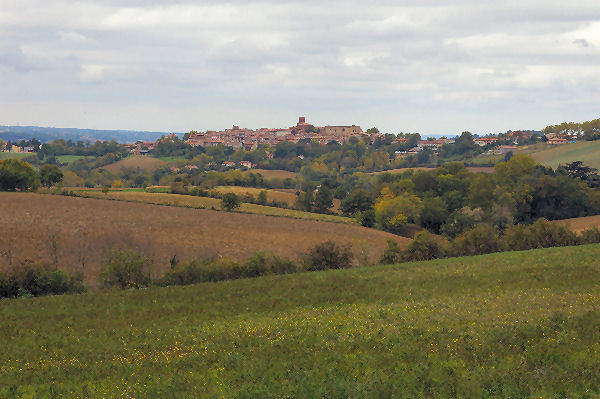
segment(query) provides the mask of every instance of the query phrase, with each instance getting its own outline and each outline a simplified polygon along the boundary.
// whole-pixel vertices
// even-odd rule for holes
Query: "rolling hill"
[[[557,145],[550,148],[545,148],[540,151],[532,152],[531,154],[536,161],[545,165],[555,168],[562,164],[569,163],[575,161],[583,161],[585,165],[596,168],[600,168],[600,141],[580,141],[575,143],[569,144]]]
[[[26,193],[0,193],[0,209],[8,210],[0,213],[0,254],[9,253],[13,264],[28,260],[55,261],[65,270],[82,270],[88,281],[95,281],[110,248],[138,248],[155,261],[155,275],[161,275],[169,266],[169,261],[175,254],[179,259],[220,256],[244,259],[259,251],[269,251],[283,257],[296,258],[313,246],[328,240],[353,246],[355,251],[364,252],[373,262],[382,254],[388,239],[393,239],[404,245],[409,239],[355,225],[269,216],[127,202]],[[0,265],[8,263],[8,257],[0,255]],[[200,197],[180,196],[184,199]]]
[[[136,156],[129,156],[121,160],[105,166],[100,168],[113,173],[117,173],[123,168],[134,169],[138,169],[151,172],[157,169],[162,166],[166,165],[166,162],[154,157],[138,155]]]
[[[600,395],[600,292],[600,244],[486,255],[397,265],[278,276],[186,286],[0,301],[0,397],[214,397],[259,398],[502,397],[522,398],[593,397]]]

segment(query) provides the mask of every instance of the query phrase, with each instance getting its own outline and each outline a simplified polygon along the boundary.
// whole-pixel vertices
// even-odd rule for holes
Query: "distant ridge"
[[[114,140],[120,143],[129,143],[137,141],[154,141],[164,135],[170,134],[170,132],[158,132],[123,130],[102,130],[90,129],[68,128],[45,127],[31,126],[0,126],[0,139],[7,141],[17,141],[23,139],[27,140],[35,138],[42,142],[46,142],[60,139],[78,141],[87,141],[94,142],[98,140],[102,141],[106,140],[109,141]]]

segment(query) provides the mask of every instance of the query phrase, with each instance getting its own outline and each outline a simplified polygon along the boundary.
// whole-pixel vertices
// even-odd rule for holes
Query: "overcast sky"
[[[250,128],[291,126],[301,114],[315,124],[358,124],[365,128],[376,126],[386,132],[417,131],[426,134],[450,134],[467,130],[478,133],[541,128],[552,123],[600,118],[600,6],[598,1],[500,1],[425,1],[223,1],[112,0],[78,1],[30,0],[0,0],[0,124],[167,131],[222,129],[235,124]]]

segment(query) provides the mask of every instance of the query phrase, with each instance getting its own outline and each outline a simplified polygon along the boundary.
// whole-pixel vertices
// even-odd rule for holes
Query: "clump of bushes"
[[[109,288],[116,287],[124,289],[129,288],[140,288],[147,287],[151,281],[150,273],[152,265],[150,259],[134,249],[124,250],[119,250],[110,251],[107,263],[104,270],[100,275],[104,287]]]
[[[418,233],[410,244],[403,251],[394,240],[388,240],[388,246],[383,252],[380,262],[386,264],[398,263],[404,261],[413,261],[435,259],[450,256],[468,256],[505,251],[521,250],[600,243],[600,231],[596,226],[585,230],[579,236],[563,225],[550,222],[544,219],[538,219],[535,223],[528,225],[520,225],[510,226],[502,233],[489,224],[480,224],[464,232],[448,243],[443,242],[425,231]]]
[[[310,271],[345,268],[351,267],[354,256],[350,247],[348,246],[341,246],[332,241],[328,241],[317,245],[307,252],[304,258],[305,268]]]
[[[258,252],[241,264],[228,258],[222,258],[202,261],[196,260],[178,263],[161,278],[157,282],[158,285],[181,285],[228,280],[257,277],[266,275],[281,274],[285,274],[297,272],[299,268],[295,263],[289,260],[281,258],[273,254],[265,252]]]
[[[32,296],[57,295],[68,293],[80,293],[86,291],[83,282],[83,275],[80,273],[70,274],[46,264],[30,262],[25,262],[20,265],[9,270],[0,272],[0,298],[11,298]]]

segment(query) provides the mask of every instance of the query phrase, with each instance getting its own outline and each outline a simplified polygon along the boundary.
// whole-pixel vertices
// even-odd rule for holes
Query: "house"
[[[494,153],[497,154],[505,154],[509,152],[517,151],[519,147],[515,146],[498,146],[498,147],[494,149]]]
[[[567,144],[569,142],[567,139],[561,138],[551,138],[549,139],[548,140],[548,144],[555,145],[563,144]]]
[[[493,144],[497,142],[498,140],[498,138],[485,137],[481,138],[478,138],[474,139],[474,143],[480,146],[485,146],[489,144]]]
[[[223,163],[222,161],[222,166],[226,167],[227,168],[232,168],[236,166],[236,163],[231,161],[224,161]]]
[[[240,165],[249,169],[251,169],[255,166],[249,161],[240,161]]]

